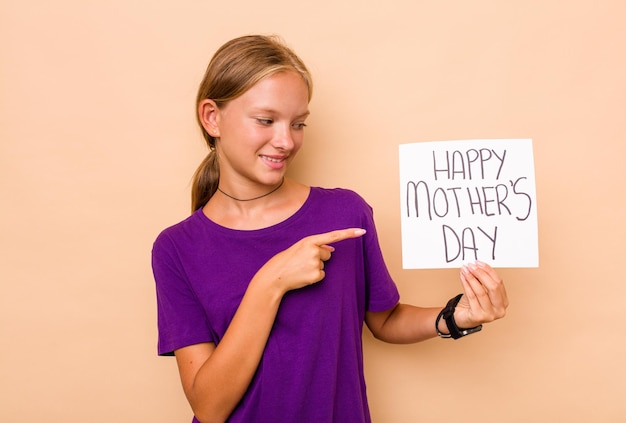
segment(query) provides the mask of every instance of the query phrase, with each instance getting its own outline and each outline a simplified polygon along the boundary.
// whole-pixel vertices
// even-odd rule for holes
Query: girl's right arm
[[[204,423],[225,421],[244,394],[257,368],[277,312],[282,295],[261,287],[262,283],[252,280],[234,317],[222,340],[217,347],[212,343],[204,343],[185,347],[175,351],[183,389],[197,419]]]
[[[334,248],[327,244],[345,239],[358,237],[364,234],[364,230],[352,228],[306,237],[270,259],[253,277],[231,322],[219,344],[205,343],[188,346],[175,351],[183,389],[197,419],[204,423],[225,421],[232,412],[245,393],[259,364],[277,314],[281,299],[286,292],[318,282],[324,278],[323,262],[329,259]]]

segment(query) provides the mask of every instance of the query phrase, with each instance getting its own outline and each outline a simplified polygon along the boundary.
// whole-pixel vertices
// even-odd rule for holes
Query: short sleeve
[[[214,342],[206,315],[187,278],[175,243],[163,232],[154,243],[152,251],[152,267],[156,285],[156,289],[158,321],[158,355],[173,355],[175,350],[187,346],[205,342]]]
[[[367,291],[367,311],[376,312],[385,311],[393,307],[399,302],[400,296],[396,285],[388,271],[380,246],[374,220],[373,209],[365,202],[365,228],[367,231],[365,237],[365,272]]]

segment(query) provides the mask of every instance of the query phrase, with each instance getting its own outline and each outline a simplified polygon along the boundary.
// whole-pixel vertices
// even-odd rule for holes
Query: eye
[[[304,129],[307,125],[303,122],[299,123],[295,123],[292,125],[294,129],[299,130],[300,130]]]
[[[273,120],[272,119],[262,118],[256,118],[257,122],[261,124],[261,125],[268,126],[272,124],[273,122]]]

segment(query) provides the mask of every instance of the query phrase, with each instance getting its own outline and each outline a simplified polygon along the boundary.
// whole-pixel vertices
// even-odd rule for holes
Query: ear
[[[220,136],[218,124],[219,120],[218,116],[220,112],[216,104],[213,100],[208,99],[204,99],[199,103],[198,108],[198,112],[199,120],[203,127],[209,135],[216,138]]]

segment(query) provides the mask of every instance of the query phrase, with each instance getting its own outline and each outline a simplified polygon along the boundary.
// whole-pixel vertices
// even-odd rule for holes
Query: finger
[[[319,282],[324,279],[325,275],[325,271],[322,269],[321,268],[320,273],[318,279],[317,278],[316,282]]]
[[[474,291],[478,296],[483,290],[488,296],[490,293],[490,291],[496,289],[496,284],[491,274],[483,269],[478,267],[476,263],[471,263],[462,267],[462,273],[464,274],[467,281],[472,286]]]
[[[326,245],[323,245],[318,248],[320,248],[320,252],[319,254],[321,261],[326,261],[330,259],[333,251],[335,249],[331,247]]]
[[[483,283],[472,272],[472,268],[468,265],[466,265],[461,268],[461,280],[465,290],[471,309],[476,311],[480,310],[487,311],[493,309],[492,301],[489,294],[489,289],[483,285]]]
[[[485,263],[480,261],[477,261],[468,265],[470,272],[478,279],[489,289],[496,289],[499,283],[501,283],[498,276],[496,272],[492,267]]]
[[[470,278],[474,279],[465,265],[461,267],[460,277],[462,284],[465,296],[468,301],[470,309],[475,310],[483,308],[478,298],[477,289],[485,293],[484,289],[478,282],[478,284],[470,282]]]
[[[363,229],[359,228],[351,228],[347,229],[337,230],[325,233],[310,236],[305,238],[312,242],[316,245],[320,246],[340,241],[346,239],[359,237],[365,234],[367,232]]]
[[[490,272],[483,272],[474,264],[462,267],[461,272],[461,279],[469,302],[472,309],[477,311],[480,309],[491,320],[504,316],[508,304],[508,300],[502,282],[494,271]]]
[[[461,272],[460,278],[464,289],[464,295],[467,299],[469,307],[467,317],[469,319],[467,323],[469,326],[473,326],[484,323],[491,322],[497,318],[497,313],[492,304],[486,291],[480,284],[472,283],[473,276],[466,270]]]
[[[473,327],[493,320],[493,313],[490,308],[486,309],[482,305],[478,295],[474,290],[475,288],[469,281],[466,272],[461,271],[460,277],[464,292],[463,298],[465,298],[467,302],[467,309],[466,313],[461,315],[457,320],[461,327]],[[479,287],[484,292],[483,289]]]
[[[473,265],[469,265],[469,270],[474,276],[483,286],[486,289],[492,303],[496,307],[501,306],[508,307],[508,299],[505,287],[502,280],[494,269],[488,264],[478,261]]]

